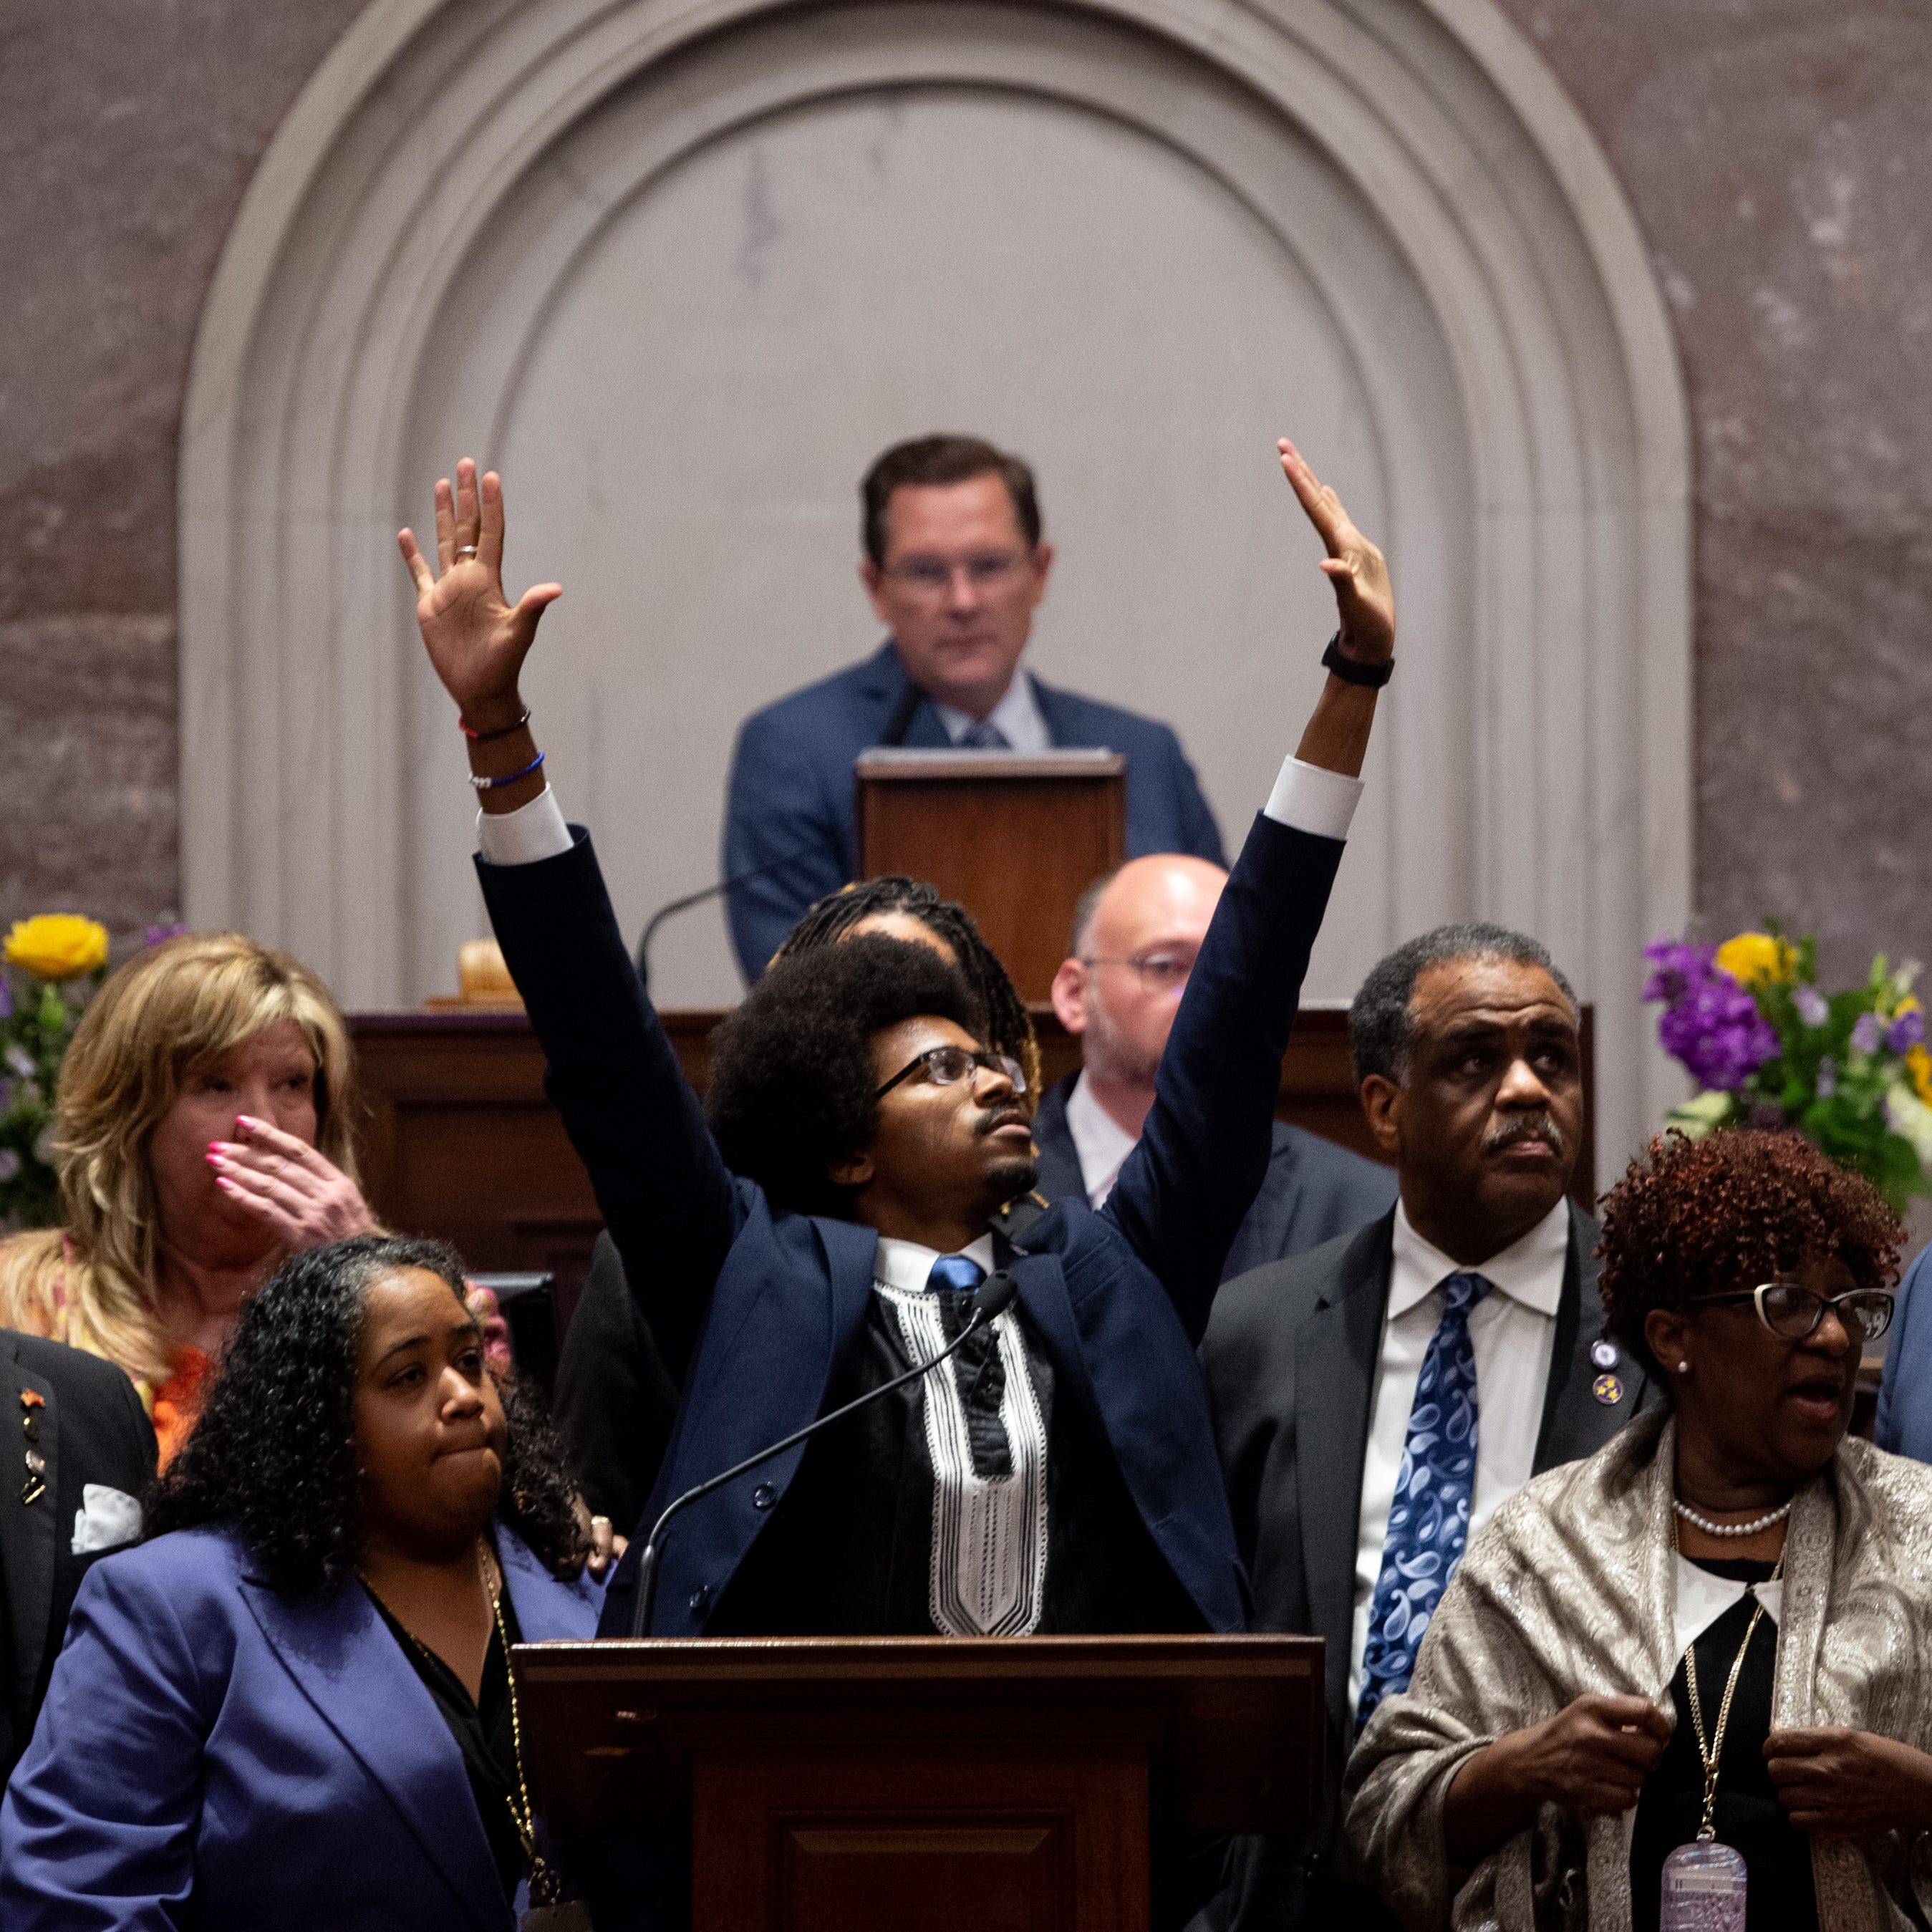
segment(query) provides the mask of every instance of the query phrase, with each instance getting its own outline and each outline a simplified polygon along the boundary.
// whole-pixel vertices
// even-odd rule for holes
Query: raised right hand
[[[500,480],[494,471],[478,478],[474,461],[465,457],[458,465],[454,488],[444,478],[435,487],[435,512],[439,568],[432,573],[409,528],[399,532],[399,547],[416,586],[418,626],[436,671],[472,731],[494,731],[516,719],[523,708],[518,694],[518,678],[543,610],[562,594],[562,586],[552,583],[532,586],[513,608],[504,596],[501,575],[505,521]]]

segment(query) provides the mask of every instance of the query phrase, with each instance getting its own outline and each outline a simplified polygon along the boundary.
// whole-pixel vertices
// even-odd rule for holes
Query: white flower
[[[21,1163],[18,1154],[11,1148],[0,1148],[0,1185],[11,1180],[18,1174]]]
[[[1727,1091],[1710,1090],[1701,1091],[1671,1111],[1666,1123],[1693,1140],[1701,1139],[1714,1130],[1729,1124],[1736,1110],[1736,1096]]]
[[[50,1122],[36,1139],[33,1150],[35,1159],[44,1165],[52,1166],[53,1160],[54,1123]]]
[[[24,1078],[32,1079],[38,1070],[32,1058],[20,1046],[14,1045],[7,1048],[4,1057],[7,1063],[16,1074]]]
[[[1912,1145],[1922,1167],[1932,1166],[1932,1109],[1902,1080],[1889,1085],[1886,1095],[1886,1113],[1888,1126]]]

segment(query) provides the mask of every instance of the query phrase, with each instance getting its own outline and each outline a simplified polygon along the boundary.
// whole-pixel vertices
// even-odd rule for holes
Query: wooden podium
[[[646,1640],[519,1646],[514,1655],[537,1809],[565,1832],[691,1821],[694,1932],[1147,1932],[1150,1825],[1191,1834],[1294,1831],[1306,1819],[1317,1788],[1323,1751],[1323,1644],[1308,1636],[1172,1636]]]
[[[1125,758],[1104,750],[1063,750],[1036,757],[1005,752],[884,748],[862,752],[854,764],[855,822],[859,877],[904,874],[930,883],[970,910],[1025,1000],[1044,1000],[1065,952],[1076,904],[1088,885],[1125,861]]]

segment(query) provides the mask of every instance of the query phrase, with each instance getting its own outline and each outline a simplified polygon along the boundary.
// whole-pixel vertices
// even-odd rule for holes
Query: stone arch
[[[1687,416],[1670,330],[1636,227],[1600,152],[1540,61],[1488,0],[1086,0],[1054,8],[990,0],[799,7],[769,0],[377,0],[318,72],[278,134],[244,201],[206,304],[184,420],[181,500],[184,874],[188,914],[291,946],[360,1006],[420,998],[474,907],[448,724],[427,701],[392,539],[459,434],[490,461],[508,444],[542,469],[527,416],[568,361],[569,331],[621,246],[663,255],[706,169],[834,168],[881,116],[933,166],[988,127],[1136,198],[1175,249],[1218,224],[1224,262],[1254,242],[1253,314],[1292,285],[1357,455],[1349,487],[1398,561],[1407,656],[1316,990],[1340,994],[1380,946],[1437,918],[1484,914],[1537,931],[1598,1003],[1598,1130],[1612,1157],[1659,1114],[1671,1086],[1635,1006],[1638,948],[1688,909],[1690,620]],[[1110,664],[1129,698],[1174,706],[1231,830],[1255,785],[1266,665],[1142,662],[1097,587],[1072,598],[1065,656],[1085,680]],[[565,795],[603,830],[624,823],[621,766],[598,739],[622,705],[605,689],[559,717],[574,760]],[[687,771],[670,742],[650,755],[678,778],[684,884],[716,820],[714,744]],[[674,888],[628,849],[613,829],[613,868],[645,903]],[[605,597],[594,557],[578,568],[593,615]],[[568,446],[552,453],[566,493],[583,459]],[[862,626],[838,640],[831,662],[860,654]],[[1301,701],[1298,650],[1282,718]]]

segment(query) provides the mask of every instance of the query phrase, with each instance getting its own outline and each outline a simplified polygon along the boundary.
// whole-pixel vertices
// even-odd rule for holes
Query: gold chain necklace
[[[1714,1810],[1724,1742],[1735,1692],[1744,1662],[1759,1624],[1766,1614],[1765,1605],[1753,1593],[1756,1604],[1730,1670],[1718,1714],[1714,1734],[1707,1741],[1701,1706],[1694,1654],[1695,1637],[1687,1647],[1683,1658],[1695,1737],[1704,1773],[1703,1805],[1698,1840],[1706,1843],[1714,1839]],[[1781,1575],[1783,1558],[1781,1552],[1768,1581],[1776,1582]]]
[[[521,1847],[530,1866],[530,1895],[533,1907],[554,1906],[561,1894],[561,1882],[556,1874],[538,1850],[534,1833],[534,1816],[528,1790],[521,1744],[520,1712],[508,1640],[501,1608],[501,1591],[491,1588],[490,1580],[490,1555],[485,1538],[478,1534],[476,1546],[478,1579],[502,1651],[512,1724],[513,1750],[517,1776],[517,1792],[506,1796],[506,1802]],[[396,1624],[418,1653],[448,1669],[447,1664],[436,1657],[398,1618]],[[372,1596],[378,1596],[364,1576],[361,1580]]]

